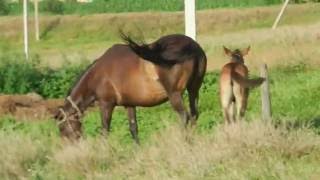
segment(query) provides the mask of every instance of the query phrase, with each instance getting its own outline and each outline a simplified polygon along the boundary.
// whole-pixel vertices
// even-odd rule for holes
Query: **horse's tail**
[[[264,82],[265,78],[259,77],[260,78],[250,79],[246,78],[242,76],[238,73],[234,71],[233,71],[231,75],[232,79],[234,80],[242,86],[248,88],[252,88],[256,87],[260,85]]]
[[[187,59],[192,59],[194,55],[192,53],[188,52],[187,53],[183,50],[178,50],[176,51],[171,49],[164,44],[161,44],[161,43],[157,41],[151,44],[147,44],[143,43],[139,44],[133,40],[132,39],[131,37],[121,32],[120,31],[120,36],[124,41],[131,49],[134,52],[140,57],[153,63],[158,65],[167,66],[172,66],[178,63],[184,62]]]
[[[199,50],[200,52],[197,58],[197,65],[196,67],[198,76],[202,76],[203,79],[204,74],[205,76],[207,64],[207,59],[206,55],[204,51],[200,46],[199,44]]]

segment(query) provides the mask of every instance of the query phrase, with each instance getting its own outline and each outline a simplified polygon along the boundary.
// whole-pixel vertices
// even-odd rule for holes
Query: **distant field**
[[[287,10],[276,31],[271,31],[270,28],[281,6],[253,8],[208,10],[197,12],[197,27],[198,41],[204,48],[209,58],[209,69],[218,69],[226,61],[221,49],[222,45],[242,48],[250,44],[252,47],[252,52],[248,57],[249,65],[262,61],[268,61],[270,65],[274,64],[295,62],[299,59],[304,59],[305,62],[313,64],[318,62],[317,58],[319,55],[315,49],[319,48],[319,34],[320,22],[318,17],[320,16],[320,4],[307,4],[303,5],[290,5]],[[77,15],[57,16],[53,16],[49,15],[40,17],[41,42],[35,42],[34,37],[32,19],[30,17],[30,51],[33,56],[38,55],[42,61],[52,66],[58,66],[67,59],[73,62],[78,62],[83,59],[93,60],[98,57],[108,48],[113,44],[121,42],[118,35],[118,30],[122,29],[137,38],[143,37],[148,42],[153,41],[163,35],[173,33],[184,33],[183,13],[179,12],[171,13],[147,13],[110,14],[90,15],[81,16]],[[23,50],[21,27],[22,26],[21,17],[14,16],[0,17],[0,52],[3,54],[21,54]]]
[[[159,11],[179,11],[183,10],[184,6],[184,1],[182,0],[120,0],[95,0],[91,3],[77,3],[70,1],[66,1],[66,3],[56,0],[45,0],[40,2],[40,12],[52,14],[83,14],[111,13],[132,12]],[[196,8],[199,10],[205,9],[226,8],[240,8],[245,7],[264,6],[277,4],[281,4],[283,0],[241,0],[243,1],[235,0],[196,0]],[[22,4],[15,3],[9,5],[5,8],[0,8],[0,16],[1,14],[1,9],[7,9],[6,13],[13,14],[21,14],[22,10]],[[30,3],[29,10],[32,11],[34,6]],[[297,0],[293,2],[301,2],[301,0]],[[308,0],[312,2],[317,0]]]

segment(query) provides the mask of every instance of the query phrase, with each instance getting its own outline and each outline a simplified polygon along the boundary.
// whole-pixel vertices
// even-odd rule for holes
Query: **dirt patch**
[[[5,116],[9,115],[14,116],[16,119],[23,120],[29,119],[28,120],[44,119],[52,117],[52,115],[56,110],[59,106],[63,105],[64,100],[62,99],[49,99],[47,100],[43,99],[40,95],[33,93],[28,93],[30,94],[22,95],[0,95],[0,116]]]

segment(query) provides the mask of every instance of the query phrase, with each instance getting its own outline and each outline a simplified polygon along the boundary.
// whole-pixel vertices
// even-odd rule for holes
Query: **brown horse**
[[[225,47],[224,48],[225,54],[231,58],[231,62],[224,65],[221,72],[220,81],[220,98],[224,117],[225,121],[229,123],[234,122],[243,118],[245,114],[249,92],[249,88],[252,88],[260,85],[264,80],[264,78],[248,79],[248,68],[245,66],[243,56],[247,55],[251,47],[249,47],[241,51],[238,49],[232,51]],[[236,113],[237,119],[234,113],[236,105]]]
[[[59,110],[55,116],[56,117],[61,135],[70,139],[78,139],[81,135],[81,117],[86,108],[95,101],[98,101],[101,109],[103,132],[108,133],[110,130],[111,118],[113,110],[115,106],[123,106],[127,109],[130,129],[133,138],[138,144],[138,127],[136,117],[136,106],[148,107],[158,105],[169,100],[173,108],[180,116],[184,125],[187,125],[189,120],[194,124],[198,116],[198,109],[197,105],[199,90],[203,80],[206,70],[206,55],[198,43],[192,39],[184,35],[177,34],[165,36],[150,44],[138,44],[132,40],[129,36],[122,34],[122,38],[127,44],[116,44],[106,51],[102,56],[92,63],[76,83],[65,100],[65,104]],[[186,88],[188,92],[191,117],[189,115],[183,104],[182,93]]]

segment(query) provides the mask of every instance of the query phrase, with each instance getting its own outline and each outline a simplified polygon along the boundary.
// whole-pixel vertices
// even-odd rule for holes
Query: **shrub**
[[[9,14],[10,11],[9,6],[7,0],[0,0],[0,15],[5,15]]]
[[[79,65],[67,65],[55,70],[48,68],[45,69],[43,74],[43,78],[41,80],[40,87],[39,85],[40,92],[39,92],[42,96],[52,98],[56,98],[66,96],[69,91],[69,90],[81,74],[87,63],[83,63]]]
[[[64,10],[64,3],[58,0],[45,0],[41,3],[40,8],[41,11],[49,12],[55,14],[63,14]]]
[[[39,62],[40,61],[38,57],[31,57],[30,61],[25,61],[23,56],[19,55],[9,55],[0,57],[0,92],[7,94],[24,94],[30,92],[36,92],[45,97],[56,98],[62,97],[67,94],[69,89],[75,81],[79,76],[88,63],[83,61],[83,63],[75,65],[65,65],[58,69],[54,69],[47,67],[43,68],[43,67],[38,66]]]
[[[40,70],[35,66],[37,65],[39,60],[36,57],[32,58],[31,63],[30,62],[26,62],[23,57],[18,55],[15,55],[11,56],[5,56],[1,58],[0,69],[0,91],[3,93],[12,93],[10,94],[19,93],[26,93],[34,91],[38,91],[39,81],[41,80],[42,76]]]

